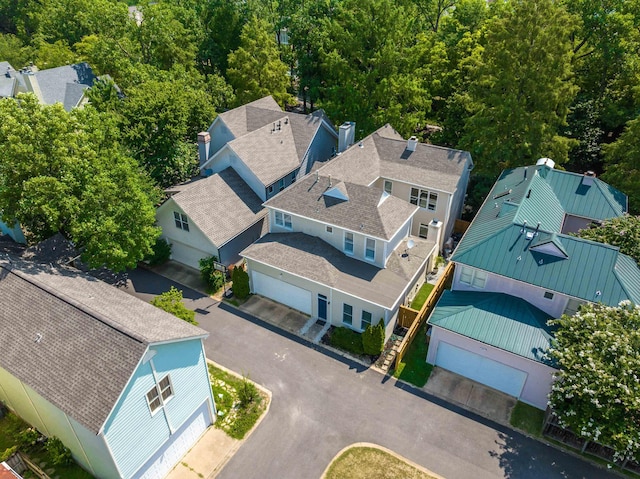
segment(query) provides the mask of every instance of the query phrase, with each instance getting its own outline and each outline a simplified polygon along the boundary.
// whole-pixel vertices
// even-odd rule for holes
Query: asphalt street
[[[148,271],[138,269],[130,273],[129,292],[147,301],[173,285],[183,290],[187,307],[197,310],[200,326],[211,333],[205,344],[207,356],[228,368],[247,375],[273,392],[271,409],[262,423],[224,468],[218,477],[234,479],[267,478],[318,478],[338,451],[354,442],[370,442],[384,446],[448,479],[521,478],[615,478],[615,474],[442,401],[424,392],[372,371],[242,313]]]

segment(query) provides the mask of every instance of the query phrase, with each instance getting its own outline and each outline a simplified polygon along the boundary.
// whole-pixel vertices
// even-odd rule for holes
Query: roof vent
[[[418,143],[418,140],[416,136],[411,136],[407,142],[407,146],[406,148],[407,150],[412,152],[415,151]]]
[[[594,182],[595,177],[596,179],[596,173],[590,170],[586,171],[583,175],[582,181],[582,185],[589,186],[591,186]]]

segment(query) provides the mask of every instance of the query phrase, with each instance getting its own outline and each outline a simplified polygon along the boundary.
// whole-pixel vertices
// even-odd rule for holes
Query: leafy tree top
[[[151,300],[151,304],[187,322],[196,325],[200,324],[195,319],[195,311],[188,309],[183,303],[183,292],[171,286],[170,290],[165,292]]]
[[[586,304],[573,316],[564,316],[549,323],[558,327],[553,346],[549,353],[559,367],[550,395],[549,404],[558,417],[561,424],[580,436],[613,447],[618,459],[637,457],[640,452],[640,307],[624,301],[617,307],[611,307],[600,304]]]
[[[621,253],[625,254],[635,259],[638,264],[640,264],[640,216],[625,215],[623,216],[610,219],[604,221],[601,226],[594,226],[590,228],[581,230],[577,234],[579,237],[619,247]]]

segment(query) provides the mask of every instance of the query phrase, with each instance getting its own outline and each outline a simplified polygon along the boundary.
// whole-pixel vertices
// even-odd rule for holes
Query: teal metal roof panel
[[[627,255],[619,254],[615,266],[615,272],[624,289],[626,290],[631,301],[636,304],[640,304],[640,270],[635,260]]]
[[[550,346],[553,336],[553,331],[546,323],[551,317],[539,309],[519,298],[500,293],[486,293],[451,291],[446,290],[441,297],[429,320],[430,324],[438,326],[484,343],[535,361],[550,364],[544,355]]]
[[[560,202],[552,189],[545,179],[535,173],[525,193],[513,222],[520,224],[526,224],[534,228],[540,222],[540,229],[552,232],[561,230],[564,219],[564,210]]]

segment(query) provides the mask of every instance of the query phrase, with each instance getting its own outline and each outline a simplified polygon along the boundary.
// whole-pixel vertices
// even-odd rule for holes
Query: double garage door
[[[212,254],[192,247],[178,241],[168,238],[168,241],[172,244],[171,259],[178,262],[194,268],[199,269],[199,260],[213,255]]]
[[[256,271],[252,271],[252,279],[253,293],[261,295],[300,311],[311,316],[312,308],[312,297],[311,292],[299,287]]]
[[[527,373],[502,363],[441,341],[439,341],[435,364],[438,366],[515,397],[520,397],[523,388],[527,377]]]
[[[208,401],[205,401],[200,407],[171,437],[164,445],[147,463],[135,477],[139,479],[163,479],[196,442],[199,438],[206,430],[211,422]]]

